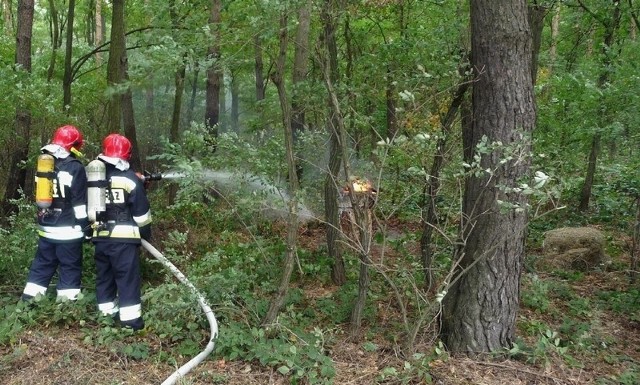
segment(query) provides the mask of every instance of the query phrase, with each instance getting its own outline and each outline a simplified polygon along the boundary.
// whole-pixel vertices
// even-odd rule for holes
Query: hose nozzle
[[[158,172],[154,173],[148,172],[150,171],[145,171],[144,174],[144,180],[147,181],[158,181],[162,179],[163,178],[162,174]]]

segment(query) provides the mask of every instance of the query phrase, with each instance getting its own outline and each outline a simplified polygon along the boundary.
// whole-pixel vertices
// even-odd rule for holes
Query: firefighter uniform
[[[127,151],[121,154],[108,145],[110,137],[115,140],[129,140],[119,135],[114,139],[112,134],[106,138],[103,144],[103,153],[97,157],[106,164],[106,211],[101,224],[95,228],[92,239],[95,246],[95,259],[97,272],[96,283],[96,293],[99,311],[104,315],[118,315],[121,324],[137,330],[144,327],[141,305],[141,282],[139,256],[140,238],[149,239],[151,232],[151,222],[150,207],[142,180],[129,167],[130,143]]]
[[[63,126],[57,130],[52,143],[42,148],[42,152],[50,154],[54,157],[54,172],[50,177],[53,183],[51,206],[38,209],[38,232],[39,238],[37,252],[31,265],[26,284],[21,299],[28,300],[40,294],[44,295],[54,274],[58,271],[57,295],[59,299],[76,299],[81,289],[82,255],[82,245],[84,238],[84,231],[88,228],[86,187],[87,179],[84,167],[70,150],[79,149],[82,144],[82,137],[74,126]],[[66,140],[55,140],[61,138]]]

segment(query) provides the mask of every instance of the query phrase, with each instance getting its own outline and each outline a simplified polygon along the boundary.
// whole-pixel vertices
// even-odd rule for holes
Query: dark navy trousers
[[[131,327],[135,330],[142,329],[144,324],[141,312],[141,283],[139,253],[139,244],[132,243],[95,241],[95,260],[97,272],[96,283],[96,294],[99,309],[105,314],[114,314],[119,312],[119,319],[123,325]]]
[[[81,286],[82,266],[82,239],[76,242],[64,243],[55,243],[50,241],[43,237],[39,237],[38,245],[35,257],[32,262],[27,280],[27,285],[21,297],[26,300],[34,297],[38,294],[45,294],[47,288],[56,271],[58,272],[58,278],[57,289],[59,297],[75,298],[80,291]]]

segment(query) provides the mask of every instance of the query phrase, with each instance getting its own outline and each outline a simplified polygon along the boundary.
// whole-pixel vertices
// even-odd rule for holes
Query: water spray
[[[190,289],[190,290],[197,298],[198,302],[209,322],[210,326],[210,339],[204,350],[178,369],[161,384],[164,385],[172,385],[181,378],[185,376],[187,373],[201,362],[213,351],[218,333],[218,328],[217,321],[213,312],[207,302],[205,298],[185,276],[182,272],[178,269],[152,245],[142,238],[142,246],[166,267],[167,267],[178,280]]]

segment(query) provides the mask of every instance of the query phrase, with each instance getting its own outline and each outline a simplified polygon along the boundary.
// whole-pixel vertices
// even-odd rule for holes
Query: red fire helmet
[[[84,143],[83,137],[79,130],[75,127],[71,125],[65,125],[60,127],[54,132],[53,137],[51,143],[59,145],[64,148],[69,152],[73,146],[76,150],[80,150]]]
[[[102,150],[102,154],[106,156],[111,157],[117,158],[128,161],[130,159],[132,146],[131,142],[125,137],[119,134],[109,134],[103,141]]]

